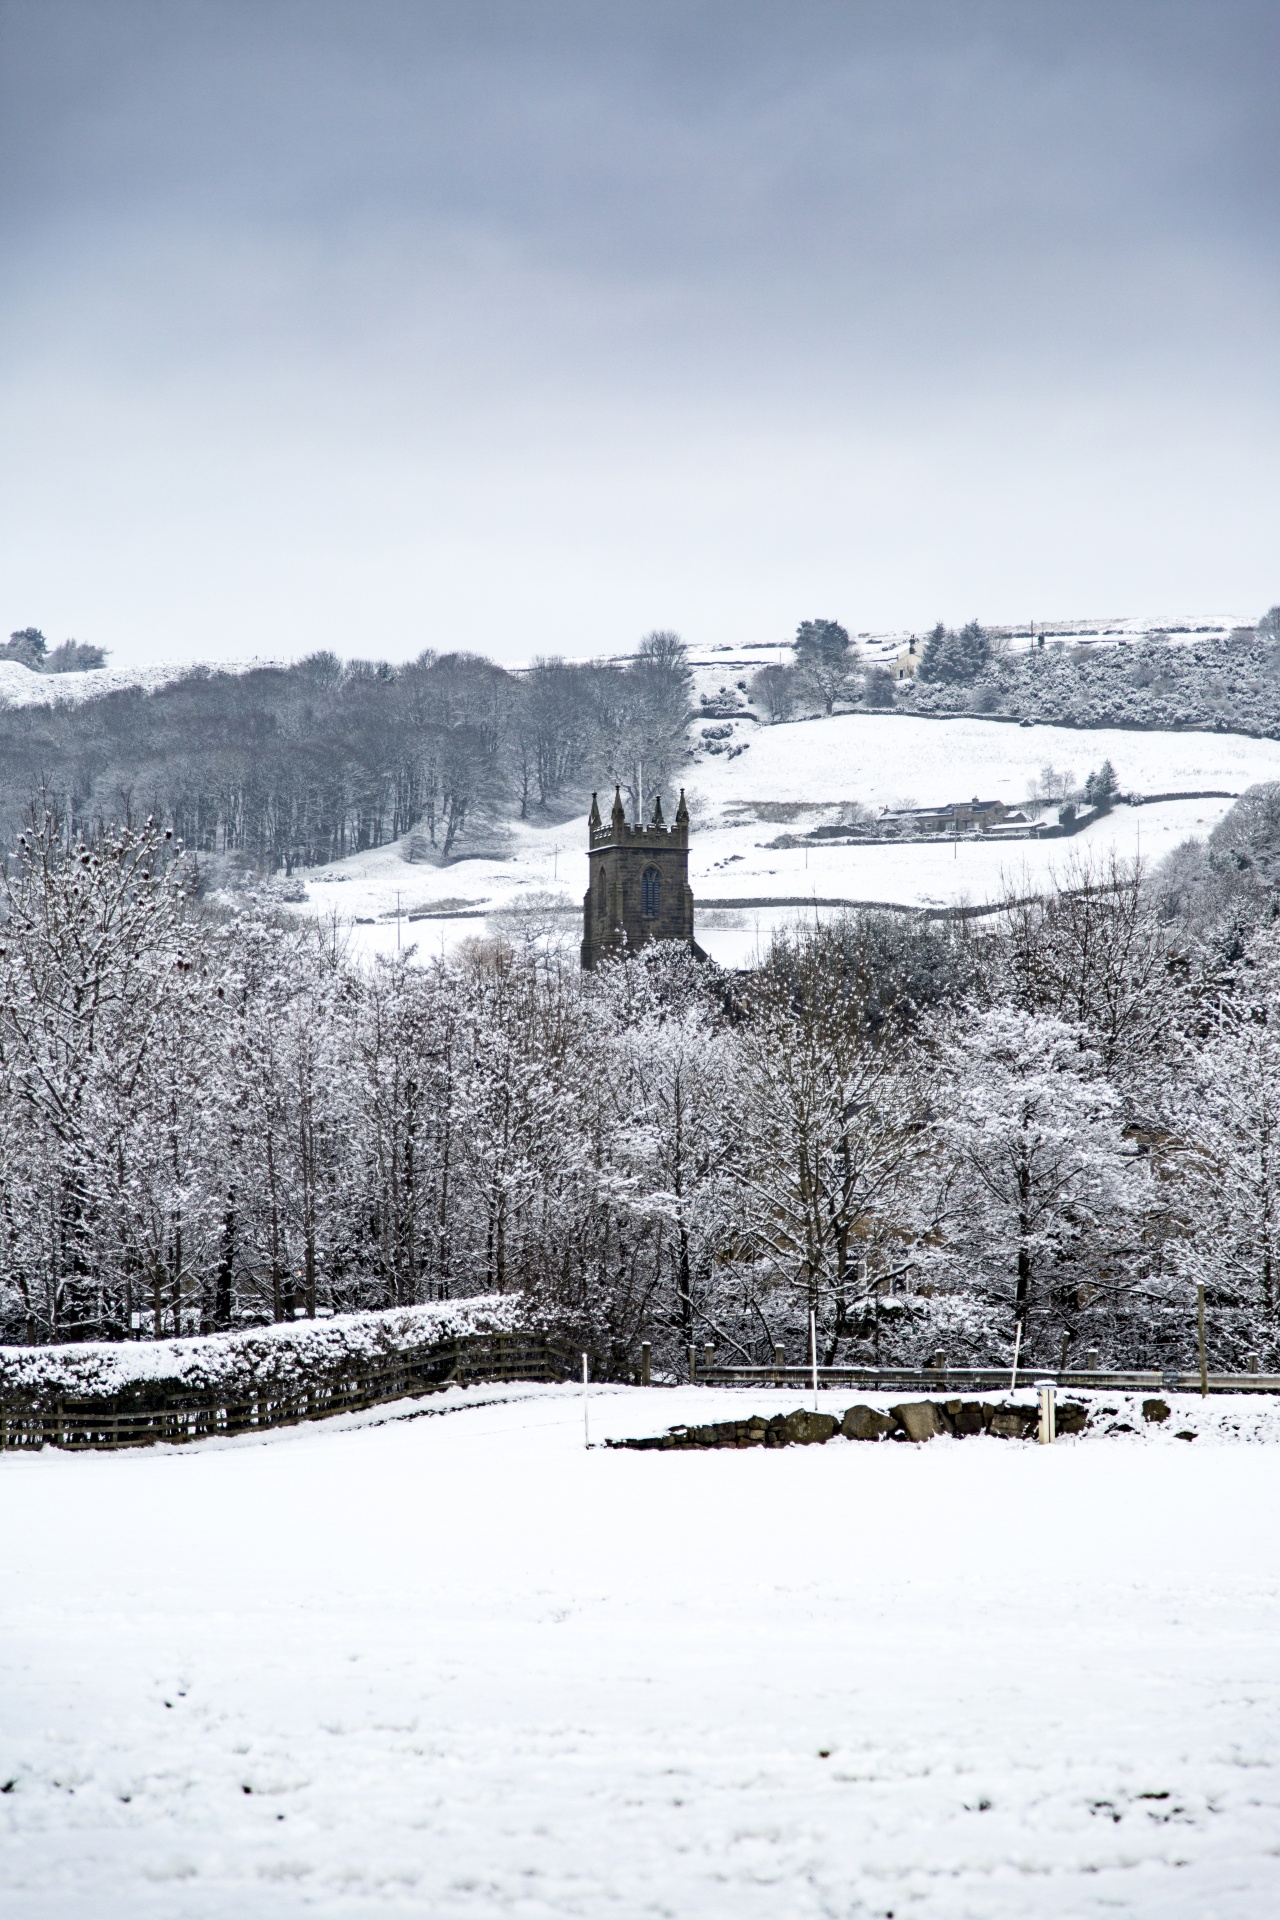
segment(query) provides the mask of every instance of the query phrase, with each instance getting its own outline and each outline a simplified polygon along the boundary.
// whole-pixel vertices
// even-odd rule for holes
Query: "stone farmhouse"
[[[922,808],[884,809],[880,816],[881,823],[924,834],[952,834],[987,831],[1005,826],[1027,824],[1022,812],[1011,812],[1003,802],[996,800],[984,801],[974,796],[972,800],[949,803],[938,807]]]

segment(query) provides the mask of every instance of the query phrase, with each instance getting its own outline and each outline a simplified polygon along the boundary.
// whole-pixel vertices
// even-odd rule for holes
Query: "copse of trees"
[[[791,719],[799,708],[815,709],[827,715],[833,714],[837,702],[856,698],[862,681],[862,664],[845,626],[826,618],[801,621],[792,644],[792,663],[774,662],[760,669],[752,678],[748,690],[752,702],[775,724]]]
[[[1045,900],[1013,900],[978,924],[859,914],[791,932],[752,973],[732,977],[665,946],[587,974],[552,942],[481,940],[449,962],[354,965],[316,924],[205,917],[174,835],[158,823],[82,834],[39,812],[25,829],[0,891],[0,1336],[14,1342],[128,1337],[135,1314],[151,1335],[497,1291],[521,1296],[521,1314],[588,1346],[604,1369],[630,1368],[642,1339],[670,1369],[691,1342],[766,1364],[776,1343],[801,1356],[813,1311],[825,1359],[914,1363],[941,1345],[955,1362],[1008,1361],[1016,1340],[1031,1364],[1094,1346],[1114,1364],[1187,1365],[1193,1352],[1195,1285],[1207,1287],[1214,1362],[1280,1361],[1280,1154],[1278,788],[1253,789],[1204,848],[1190,847],[1152,879],[1125,864],[1077,865]]]
[[[940,621],[926,637],[921,653],[918,675],[925,682],[967,683],[977,679],[990,662],[994,651],[991,636],[974,619],[958,630],[949,630]]]
[[[105,666],[106,654],[102,648],[68,639],[50,652],[45,635],[38,629],[30,626],[11,633],[8,643],[0,646],[0,660],[11,660],[35,672],[48,673],[94,670]]]
[[[1087,776],[1083,792],[1084,802],[1103,811],[1109,811],[1118,796],[1119,785],[1115,770],[1108,757],[1098,769]]]
[[[634,804],[642,780],[649,790],[670,781],[687,753],[690,674],[678,635],[651,634],[629,661],[581,664],[542,658],[527,673],[513,673],[477,655],[425,653],[404,667],[317,653],[291,666],[235,673],[196,669],[152,693],[133,688],[78,705],[0,709],[0,808],[10,845],[32,788],[41,787],[70,833],[101,834],[110,820],[162,819],[196,857],[231,857],[263,872],[287,872],[415,834],[421,856],[450,860],[497,820],[551,815],[581,799],[581,785],[618,783]]]

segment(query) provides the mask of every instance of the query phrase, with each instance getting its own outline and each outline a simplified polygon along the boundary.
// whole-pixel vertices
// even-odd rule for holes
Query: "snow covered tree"
[[[750,1162],[749,1217],[745,1241],[763,1285],[781,1293],[787,1317],[803,1322],[810,1310],[824,1319],[830,1352],[855,1333],[868,1292],[901,1262],[909,1231],[902,1193],[920,1146],[929,1112],[931,1067],[925,1049],[910,1042],[910,1001],[886,1005],[877,994],[866,948],[848,944],[848,929],[837,927],[792,943],[779,941],[751,988],[748,1018],[742,1030]]]
[[[821,704],[826,714],[832,714],[835,702],[848,692],[859,662],[847,630],[837,622],[827,619],[804,620],[799,626],[793,643],[796,678],[800,686]]]
[[[947,1087],[940,1101],[937,1134],[947,1178],[938,1246],[945,1272],[995,1312],[992,1331],[1003,1321],[1011,1337],[1020,1327],[1025,1345],[1031,1318],[1069,1330],[1078,1310],[1124,1273],[1130,1280],[1150,1183],[1136,1148],[1125,1139],[1119,1096],[1100,1071],[1100,1056],[1082,1025],[1001,1005],[964,1020],[944,1048]]]
[[[1181,1200],[1179,1229],[1170,1249],[1173,1263],[1189,1280],[1205,1284],[1221,1360],[1239,1365],[1249,1350],[1263,1350],[1274,1363],[1280,1355],[1280,939],[1273,928],[1255,936],[1247,948],[1233,985],[1205,1009],[1209,1033],[1170,1095],[1169,1121]]]
[[[48,647],[47,639],[39,629],[31,626],[11,633],[8,644],[0,647],[0,659],[9,659],[38,672],[43,670]]]
[[[992,653],[991,638],[975,619],[959,630],[949,630],[940,621],[926,638],[921,654],[918,672],[923,681],[967,683],[976,679],[988,664]]]
[[[4,1287],[9,1315],[22,1317],[33,1337],[58,1338],[120,1329],[130,1273],[140,1256],[134,1234],[119,1215],[139,1117],[151,1127],[160,1119],[151,1100],[151,1056],[162,1044],[166,1016],[189,965],[185,889],[168,833],[154,825],[67,844],[52,813],[35,810],[0,887],[0,1079],[6,1119]]]
[[[637,962],[612,964],[601,972],[591,999],[594,1009],[608,1012],[606,1096],[601,1115],[600,1195],[635,1252],[635,1284],[625,1291],[626,1308],[639,1339],[642,1322],[663,1360],[709,1335],[744,1355],[741,1320],[751,1314],[721,1262],[733,1242],[741,1205],[743,1172],[738,1050],[723,1008],[724,981],[716,969],[702,970],[682,946],[647,948]],[[619,1290],[614,1310],[620,1332],[626,1324]]]
[[[1071,858],[1059,873],[1057,889],[1044,897],[1010,898],[998,927],[999,941],[990,995],[1032,1013],[1046,1014],[1087,1029],[1099,1053],[1102,1072],[1115,1079],[1134,1074],[1159,1056],[1162,1044],[1181,1019],[1177,966],[1155,896],[1141,867],[1112,853],[1105,861]]]
[[[1111,809],[1120,787],[1110,758],[1103,760],[1101,767],[1087,776],[1083,796],[1086,803],[1105,811]]]

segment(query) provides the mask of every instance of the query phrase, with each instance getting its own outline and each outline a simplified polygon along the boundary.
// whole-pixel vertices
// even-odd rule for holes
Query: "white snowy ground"
[[[107,669],[51,675],[38,674],[16,661],[0,660],[0,708],[76,704],[141,682],[139,674],[128,670],[122,673]]]
[[[929,720],[893,715],[850,715],[769,727],[739,721],[735,734],[749,746],[738,758],[706,757],[690,767],[687,783],[694,812],[689,878],[698,901],[811,897],[882,901],[905,905],[979,904],[999,896],[1007,883],[1040,890],[1075,859],[1115,852],[1155,862],[1188,837],[1206,835],[1233,804],[1229,799],[1121,807],[1071,840],[772,849],[768,842],[834,818],[836,804],[927,805],[978,795],[1018,806],[1046,763],[1083,778],[1110,757],[1126,791],[1210,790],[1238,793],[1258,781],[1280,779],[1280,742],[1219,733],[1166,733],[1026,727],[969,719]],[[394,952],[398,895],[400,942],[428,958],[489,929],[485,916],[532,894],[554,894],[577,913],[587,882],[585,818],[554,827],[513,829],[508,858],[464,860],[444,868],[406,864],[397,845],[305,872],[308,911],[347,923],[356,952]],[[697,938],[723,964],[746,964],[776,926],[796,919],[796,908],[748,908],[699,913]],[[476,917],[407,921],[409,913],[438,912],[443,902]],[[760,819],[758,809],[780,803],[800,811],[784,821]]]
[[[1034,1446],[986,1439],[677,1455],[584,1451],[580,1403],[566,1389],[497,1389],[448,1417],[337,1422],[270,1437],[130,1454],[0,1460],[0,1906],[8,1920],[352,1920],[381,1913],[464,1920],[677,1916],[679,1920],[1002,1920],[1129,1915],[1151,1920],[1259,1920],[1280,1910],[1280,1425],[1274,1403],[1178,1400],[1167,1430]],[[618,1389],[593,1400],[593,1438],[796,1403],[797,1395]]]
[[[85,671],[41,675],[14,661],[0,661],[0,708],[66,705],[78,705],[116,691],[136,687],[151,692],[191,671],[194,662],[177,660],[140,666],[111,666]],[[277,665],[281,662],[255,659],[247,662],[221,663],[213,670],[223,672],[245,672],[259,666]]]

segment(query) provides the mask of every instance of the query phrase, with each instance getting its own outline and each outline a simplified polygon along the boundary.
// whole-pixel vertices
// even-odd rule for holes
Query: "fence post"
[[[640,1370],[641,1376],[640,1384],[646,1387],[651,1384],[650,1376],[651,1372],[651,1343],[644,1341],[641,1345],[641,1366]]]
[[[1010,1378],[1010,1392],[1016,1391],[1016,1380],[1023,1329],[1023,1324],[1021,1318],[1017,1322],[1014,1354]]]
[[[1056,1438],[1056,1396],[1054,1383],[1046,1381],[1041,1381],[1036,1383],[1039,1402],[1039,1445],[1052,1444]]]
[[[774,1361],[774,1385],[780,1387],[783,1383],[782,1376],[784,1364],[784,1347],[775,1344],[773,1349]]]
[[[687,1351],[690,1385],[697,1384],[697,1351],[695,1345],[690,1344]]]
[[[816,1311],[811,1307],[809,1318],[811,1372],[812,1376],[813,1411],[818,1414],[818,1365],[816,1331]]]
[[[704,1377],[709,1376],[713,1368],[715,1348],[712,1342],[705,1342],[703,1350],[703,1367]]]
[[[1207,1396],[1208,1389],[1205,1326],[1205,1286],[1201,1282],[1197,1288],[1197,1307],[1200,1380],[1202,1398]]]

